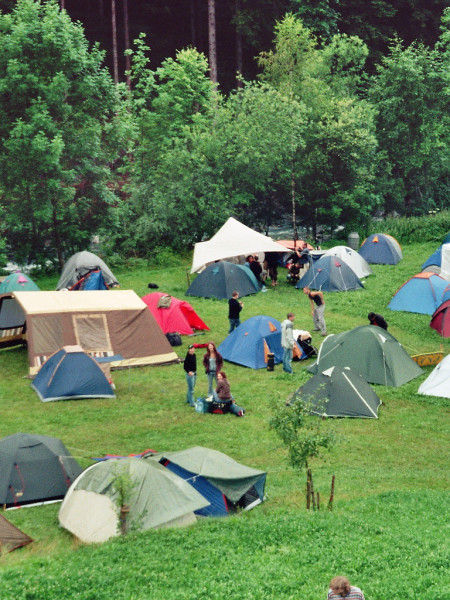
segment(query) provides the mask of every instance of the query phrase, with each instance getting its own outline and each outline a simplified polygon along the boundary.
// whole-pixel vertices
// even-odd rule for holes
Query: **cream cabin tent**
[[[111,357],[111,368],[118,367],[138,366],[176,362],[178,358],[147,306],[133,290],[115,290],[111,291],[81,291],[75,294],[61,291],[15,292],[6,298],[0,297],[0,322],[3,310],[7,310],[16,317],[11,322],[19,329],[25,328],[29,360],[29,373],[34,375],[51,354],[65,346],[79,345],[90,355],[96,357]],[[8,322],[6,313],[3,321]]]

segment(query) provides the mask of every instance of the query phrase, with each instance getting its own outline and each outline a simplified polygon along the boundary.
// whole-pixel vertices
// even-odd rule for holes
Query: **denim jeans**
[[[207,374],[208,380],[208,396],[212,395],[213,393],[213,381],[215,380],[217,386],[217,380],[216,371],[211,371]]]
[[[291,367],[292,359],[292,349],[290,348],[283,348],[283,370],[288,373],[292,373],[292,365]]]
[[[231,319],[231,318],[229,319],[230,325],[229,332],[227,333],[230,333],[240,325],[240,319]]]
[[[196,380],[196,374],[190,375],[186,372],[187,391],[186,398],[186,402],[190,404],[192,407],[194,404],[194,391]]]

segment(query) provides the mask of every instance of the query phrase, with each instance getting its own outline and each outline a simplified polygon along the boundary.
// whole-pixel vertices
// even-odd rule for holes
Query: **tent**
[[[290,403],[299,400],[306,402],[310,413],[321,416],[334,417],[347,417],[378,418],[378,411],[381,401],[368,383],[357,373],[348,367],[333,366],[315,375],[306,383],[299,388],[290,399]]]
[[[296,288],[300,289],[307,286],[313,289],[329,292],[347,291],[358,290],[364,287],[360,280],[354,272],[344,261],[333,256],[324,256],[312,264],[308,270],[296,284]]]
[[[443,294],[448,284],[443,278],[436,274],[424,272],[415,275],[402,285],[395,294],[388,305],[388,308],[395,311],[404,311],[432,315],[441,304]]]
[[[18,331],[26,326],[26,333],[29,361],[29,373],[34,376],[51,354],[66,346],[79,345],[93,357],[119,357],[110,363],[112,368],[177,362],[178,358],[144,302],[131,290],[114,290],[112,291],[81,291],[76,293],[48,291],[32,292],[17,292],[0,298],[0,324],[4,322],[16,326]]]
[[[25,343],[26,339],[25,331],[26,317],[21,307],[16,301],[14,297],[14,292],[0,294],[0,348]]]
[[[206,269],[196,276],[185,295],[210,298],[226,299],[231,297],[233,291],[238,291],[241,297],[256,293],[260,290],[260,285],[251,270],[248,267],[224,261],[209,265]]]
[[[224,516],[237,509],[250,509],[263,501],[266,477],[266,472],[254,469],[241,464],[221,452],[207,448],[197,446],[182,451],[162,453],[143,458],[152,461],[157,460],[166,467],[184,479],[209,501],[209,505],[199,510],[195,513],[204,516]]]
[[[442,244],[445,244],[450,243],[450,232],[448,232],[444,237],[442,241]]]
[[[256,316],[248,319],[244,322],[231,333],[227,337],[218,347],[218,350],[222,355],[225,360],[251,368],[255,369],[266,368],[268,363],[268,354],[273,352],[275,365],[283,361],[283,349],[281,345],[281,325],[279,321],[267,316]],[[306,356],[296,343],[295,348],[295,352],[299,358],[306,358]]]
[[[450,355],[447,355],[433,370],[427,378],[423,381],[418,390],[419,395],[420,394],[435,396],[439,397],[450,398]]]
[[[422,266],[422,270],[426,270],[428,268],[433,266],[440,267],[440,273],[443,278],[450,281],[450,243],[443,243],[425,262]]]
[[[440,333],[441,336],[446,338],[450,337],[450,299],[448,299],[439,306],[434,313],[430,322],[430,327],[431,327]]]
[[[48,358],[38,372],[31,385],[43,402],[67,399],[94,398],[116,398],[111,385],[97,362],[91,357],[79,346],[66,346]]]
[[[80,279],[92,271],[101,270],[105,283],[109,286],[115,286],[119,283],[109,268],[104,261],[94,254],[88,251],[83,251],[75,254],[69,258],[64,267],[57,285],[57,290],[61,290],[65,288],[70,288],[76,284]]]
[[[6,504],[7,507],[62,499],[71,484],[82,471],[79,465],[59,439],[36,434],[19,433],[0,439],[0,505]]]
[[[105,290],[109,289],[105,282],[102,271],[98,268],[97,270],[91,271],[79,279],[74,285],[70,287],[70,291],[93,290]]]
[[[397,264],[402,258],[402,250],[396,239],[389,235],[380,233],[376,233],[371,235],[364,241],[359,250],[359,254],[370,264]]]
[[[1,284],[0,282],[0,294],[16,291],[39,291],[39,287],[34,283],[28,275],[26,275],[19,271],[16,271],[7,276]]]
[[[65,497],[58,516],[60,524],[85,543],[102,542],[119,534],[120,525],[119,516],[121,505],[126,504],[129,508],[127,519],[127,528],[142,531],[152,528],[177,527],[194,523],[196,519],[194,512],[208,505],[208,501],[191,486],[182,479],[154,461],[146,461],[140,458],[122,458],[103,461],[89,467],[72,484]]]
[[[324,371],[332,366],[349,367],[360,375],[368,382],[389,386],[398,387],[420,375],[423,371],[412,359],[393,335],[381,328],[371,325],[363,325],[340,334],[332,334],[326,337],[320,348],[316,362],[307,369],[314,374]]]
[[[373,272],[366,260],[357,252],[351,248],[346,246],[335,246],[325,252],[325,256],[333,256],[345,262],[354,272],[359,279],[363,278],[373,274]]]
[[[164,333],[177,332],[181,334],[190,335],[196,330],[209,330],[209,328],[202,320],[188,302],[160,292],[155,292],[143,296],[142,299],[147,306]]]
[[[261,252],[286,252],[285,248],[275,242],[270,238],[244,225],[231,216],[209,241],[196,243],[194,247],[193,261],[191,273],[199,271],[206,265],[218,260],[222,260],[236,256],[253,254]]]
[[[9,552],[29,544],[33,542],[33,539],[27,535],[9,521],[2,515],[0,513],[0,556],[5,552]]]

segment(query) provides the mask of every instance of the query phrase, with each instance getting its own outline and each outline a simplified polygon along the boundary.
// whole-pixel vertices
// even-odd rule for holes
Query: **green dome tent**
[[[348,367],[340,367],[334,366],[317,374],[295,392],[288,402],[302,401],[306,402],[311,414],[330,417],[345,417],[378,418],[378,411],[381,401],[371,387],[363,378]]]
[[[16,271],[7,276],[4,280],[0,285],[0,293],[5,293],[17,291],[39,291],[40,289],[32,280],[28,275],[26,275],[19,271]]]
[[[398,387],[420,375],[423,371],[412,359],[393,335],[381,328],[373,325],[363,325],[341,334],[329,335],[322,344],[319,350],[317,361],[307,369],[315,374],[323,371],[333,366],[349,367],[369,382],[389,386]]]
[[[127,504],[129,508],[126,527],[141,531],[152,528],[177,527],[194,523],[196,518],[193,512],[206,506],[210,503],[185,481],[158,463],[135,458],[124,458],[120,459],[110,459],[93,465],[84,471],[74,482],[68,491],[61,506],[58,517],[61,525],[85,543],[102,542],[119,534],[119,515],[121,504]],[[120,500],[121,492],[125,497]]]

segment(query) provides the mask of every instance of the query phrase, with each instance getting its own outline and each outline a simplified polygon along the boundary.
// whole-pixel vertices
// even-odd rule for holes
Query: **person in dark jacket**
[[[208,378],[208,396],[211,396],[213,393],[213,381],[214,379],[217,385],[217,373],[220,372],[223,365],[223,359],[221,355],[217,350],[213,341],[208,343],[207,351],[203,358],[203,365],[205,369],[205,372]]]
[[[196,380],[196,372],[197,368],[196,361],[195,348],[192,344],[188,346],[188,351],[184,360],[184,368],[186,377],[187,387],[186,402],[192,406],[194,406],[194,392]]]
[[[388,324],[387,322],[382,315],[376,313],[370,312],[368,315],[368,319],[371,325],[373,325],[378,326],[386,330],[388,329]]]
[[[232,291],[232,297],[228,300],[229,307],[229,311],[228,315],[230,326],[229,330],[229,334],[236,328],[240,325],[240,313],[243,307],[243,302],[238,300],[239,296],[239,291]]]

